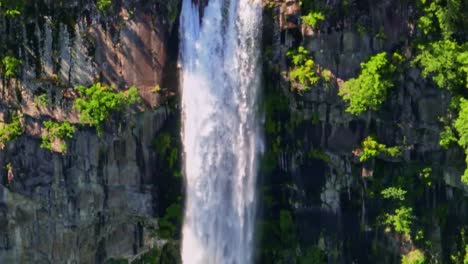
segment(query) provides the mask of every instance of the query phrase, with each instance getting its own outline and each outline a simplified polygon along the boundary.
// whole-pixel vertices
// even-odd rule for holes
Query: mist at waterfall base
[[[260,46],[261,0],[210,0],[204,9],[202,18],[199,12],[200,8],[191,0],[183,0],[180,29],[182,74],[181,79],[182,91],[183,140],[185,156],[186,198],[182,243],[182,261],[186,264],[250,264],[253,256],[256,197],[257,155],[261,146],[257,114],[257,99],[260,86],[260,73],[259,58]]]

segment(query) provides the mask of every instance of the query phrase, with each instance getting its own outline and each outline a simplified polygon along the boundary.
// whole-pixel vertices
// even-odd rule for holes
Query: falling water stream
[[[261,0],[209,0],[201,18],[197,1],[192,0],[183,0],[180,29],[182,76],[183,140],[185,156],[186,198],[182,244],[182,259],[184,264],[247,264],[252,263],[256,198],[255,192],[257,168],[257,158],[261,143],[258,127],[257,108],[261,74],[259,65],[261,17]]]

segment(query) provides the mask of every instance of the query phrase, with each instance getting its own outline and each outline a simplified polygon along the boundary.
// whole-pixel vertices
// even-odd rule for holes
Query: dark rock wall
[[[295,263],[311,247],[318,247],[327,253],[324,263],[400,263],[401,255],[418,246],[417,242],[407,243],[385,231],[384,225],[379,224],[385,205],[377,198],[383,186],[402,184],[410,192],[406,199],[415,210],[414,226],[421,229],[432,246],[426,253],[429,260],[448,263],[460,240],[461,229],[465,228],[468,209],[467,188],[460,180],[465,165],[463,152],[458,149],[443,150],[439,145],[439,134],[442,128],[438,118],[445,113],[450,99],[448,94],[420,75],[419,70],[407,63],[400,68],[401,73],[381,110],[356,117],[345,111],[346,106],[337,93],[343,82],[358,75],[361,63],[380,51],[399,52],[410,58],[414,55],[414,47],[408,42],[415,37],[414,22],[417,17],[415,4],[411,1],[310,1],[327,10],[325,20],[314,29],[300,25],[301,8],[298,0],[265,1],[264,26],[264,62],[266,117],[266,170],[262,171],[261,190],[269,190],[268,195],[260,193],[264,208],[260,219],[267,222],[278,217],[279,210],[292,211],[297,238],[290,246],[282,245],[282,251],[271,246],[274,236],[268,236],[258,248],[259,262],[268,262],[273,250],[276,263]],[[302,94],[293,91],[287,77],[288,67],[286,51],[303,45],[311,54],[316,64],[331,71],[332,79],[329,83],[321,82]],[[367,135],[376,135],[378,141],[391,146],[398,145],[403,147],[403,156],[396,158],[381,158],[362,164],[352,152]],[[426,167],[432,168],[433,185],[428,186],[423,183],[419,172]],[[281,198],[271,202],[269,196]],[[285,243],[279,238],[277,244]]]
[[[30,1],[21,15],[15,18],[0,17],[0,53],[13,55],[23,61],[16,79],[3,79],[0,90],[0,121],[17,111],[23,114],[25,134],[8,144],[0,153],[0,263],[102,263],[111,258],[124,258],[131,259],[160,242],[155,235],[160,207],[158,189],[165,189],[158,185],[167,176],[159,166],[153,143],[166,120],[176,118],[174,107],[167,104],[167,96],[177,90],[177,81],[167,79],[178,77],[171,71],[170,78],[164,75],[169,70],[175,70],[173,54],[167,52],[178,42],[176,25],[180,1],[115,1],[107,12],[98,12],[94,1]],[[94,130],[79,124],[76,111],[72,109],[73,86],[89,85],[97,81],[114,85],[121,90],[135,84],[144,102],[125,112],[113,114],[112,119],[107,122],[103,134],[99,137]],[[40,148],[42,128],[41,122],[50,118],[59,121],[68,121],[77,125],[79,129],[68,143],[67,154],[61,154]],[[45,106],[36,104],[34,99],[44,93],[51,102]],[[6,164],[11,164],[12,170],[5,169]],[[162,91],[154,91],[158,84]],[[172,87],[164,87],[169,82]]]

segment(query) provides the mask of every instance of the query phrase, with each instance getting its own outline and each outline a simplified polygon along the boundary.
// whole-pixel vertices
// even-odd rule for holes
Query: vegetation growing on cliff
[[[466,99],[461,99],[460,106],[460,111],[458,117],[455,122],[454,126],[457,131],[459,135],[458,144],[464,149],[466,156],[466,164],[468,164],[468,100]],[[468,185],[468,167],[467,167],[462,177],[462,181],[466,184]]]
[[[99,11],[103,12],[107,12],[111,6],[112,4],[112,0],[97,0],[97,7]]]
[[[420,65],[422,69],[422,75],[425,77],[429,77],[440,87],[455,92],[461,92],[462,89],[467,89],[468,77],[468,43],[460,44],[450,39],[444,39],[419,46],[419,52],[414,61]]]
[[[98,133],[102,133],[102,125],[109,117],[112,112],[121,110],[124,108],[134,104],[139,101],[139,97],[138,90],[133,86],[124,92],[122,91],[118,92],[113,88],[100,83],[96,83],[88,87],[82,86],[75,87],[79,94],[79,96],[74,103],[74,108],[77,109],[80,114],[80,121],[89,124],[89,125],[97,128]]]
[[[423,252],[422,251],[418,249],[413,249],[415,250],[412,250],[405,255],[402,256],[402,264],[422,264],[426,263],[426,259]]]
[[[371,158],[373,158],[383,154],[387,155],[391,157],[395,157],[401,155],[401,151],[399,147],[396,146],[392,147],[387,147],[387,146],[376,141],[373,136],[369,136],[363,140],[361,148],[359,155],[359,159],[362,163],[363,162]]]
[[[345,82],[343,87],[339,92],[339,94],[348,105],[346,111],[356,115],[358,115],[368,110],[377,111],[387,98],[388,91],[394,86],[394,75],[397,67],[390,61],[386,52],[382,52],[373,56],[366,62],[361,64],[361,73],[357,78],[353,78]],[[400,55],[394,53],[393,57],[394,61],[399,61],[402,59]]]
[[[57,151],[63,153],[67,152],[67,145],[65,141],[66,138],[72,138],[75,131],[75,127],[68,122],[64,122],[60,123],[51,121],[45,121],[44,125],[46,132],[42,137],[41,148],[45,148],[45,149]]]
[[[13,140],[23,134],[24,131],[21,122],[21,116],[19,115],[13,115],[10,123],[0,123],[0,150],[4,147],[6,143]]]
[[[8,78],[11,77],[15,76],[18,73],[20,65],[22,64],[22,62],[16,58],[11,56],[5,56],[1,61],[1,66],[3,75]]]
[[[26,0],[0,0],[0,11],[3,12],[6,16],[11,17],[15,17],[21,14],[25,6]]]
[[[320,11],[316,11],[314,12],[309,12],[306,16],[302,16],[302,22],[306,25],[310,26],[311,27],[315,27],[317,23],[318,23],[324,20],[325,18],[324,14]]]
[[[291,81],[296,82],[300,84],[299,91],[302,92],[309,90],[311,86],[319,81],[319,77],[317,73],[316,66],[308,51],[303,47],[301,46],[296,49],[291,50],[287,52],[287,56],[291,60],[293,67],[289,74]]]

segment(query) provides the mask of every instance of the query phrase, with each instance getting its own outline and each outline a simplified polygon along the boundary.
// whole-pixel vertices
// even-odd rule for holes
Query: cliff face
[[[159,182],[164,182],[165,172],[158,164],[159,158],[154,149],[154,139],[169,117],[174,118],[173,108],[165,102],[168,95],[178,87],[162,88],[155,92],[155,87],[165,85],[164,72],[175,69],[176,58],[167,59],[173,54],[171,36],[178,31],[175,25],[180,1],[119,1],[103,11],[97,10],[95,1],[33,1],[27,4],[19,17],[0,16],[1,55],[15,55],[22,63],[16,78],[4,78],[0,87],[0,122],[16,112],[22,113],[25,133],[17,139],[8,143],[0,153],[0,253],[0,263],[101,263],[110,258],[132,258],[157,243],[154,236],[160,204],[158,197]],[[68,143],[67,153],[63,154],[40,148],[41,136],[44,132],[41,122],[48,119],[67,121],[79,125],[77,113],[72,107],[73,87],[79,85],[89,85],[97,81],[113,84],[120,90],[135,84],[143,100],[142,104],[123,113],[116,113],[106,125],[103,134],[98,136],[95,130],[81,126]],[[47,98],[46,103],[37,102],[37,98],[42,95]]]
[[[267,146],[262,174],[263,226],[259,258],[262,262],[292,263],[314,259],[315,263],[374,263],[399,263],[403,254],[420,247],[423,240],[431,244],[430,249],[423,247],[428,260],[449,262],[450,256],[460,248],[460,240],[466,227],[467,187],[460,180],[465,165],[463,152],[455,147],[445,151],[439,144],[442,127],[439,117],[446,113],[451,95],[421,76],[420,70],[408,63],[400,67],[400,74],[380,110],[356,116],[345,111],[346,105],[338,93],[345,81],[358,75],[361,63],[366,61],[370,56],[383,51],[391,53],[397,51],[409,58],[414,57],[415,47],[409,42],[417,37],[414,24],[420,14],[415,3],[408,1],[312,1],[315,5],[311,12],[326,9],[324,21],[312,27],[300,23],[301,17],[307,13],[298,1],[265,1],[264,28],[264,57],[266,118],[265,127]],[[425,238],[406,237],[397,234],[382,218],[394,212],[397,203],[392,204],[381,197],[380,191],[387,186],[403,186],[408,192],[404,203],[414,209],[413,228],[418,228]],[[287,51],[304,46],[320,71],[329,70],[329,80],[316,83],[309,91],[297,92],[287,73],[293,68],[286,55]],[[358,155],[362,140],[369,135],[374,135],[378,141],[390,146],[400,146],[403,154],[398,157],[381,156],[361,163]],[[274,229],[272,225],[283,226],[290,223],[293,236],[287,235],[280,228]],[[424,169],[431,172],[429,185],[423,175]],[[276,231],[281,236],[270,235]],[[271,199],[280,196],[280,200]]]

